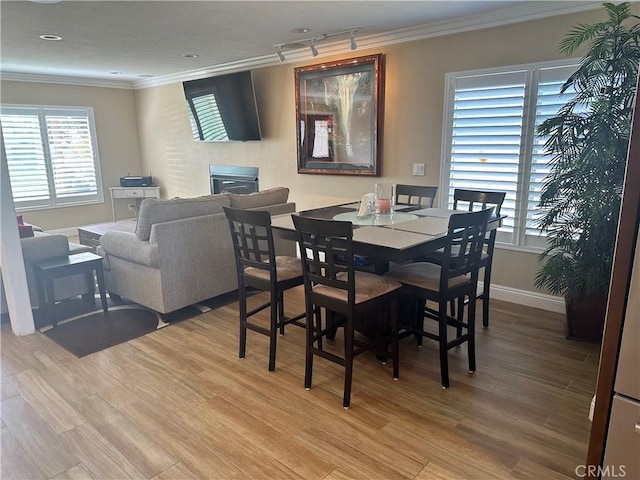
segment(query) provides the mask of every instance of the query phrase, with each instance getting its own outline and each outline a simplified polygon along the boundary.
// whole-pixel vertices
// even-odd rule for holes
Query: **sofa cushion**
[[[253,209],[259,207],[284,203],[288,201],[289,189],[285,187],[276,187],[271,189],[261,191],[248,194],[240,194],[228,193],[231,202],[230,206],[234,208],[247,209]]]
[[[180,219],[219,213],[223,213],[222,206],[230,206],[230,200],[227,194],[217,194],[193,198],[179,198],[168,200],[163,200],[148,198],[143,201],[140,208],[135,233],[138,239],[144,241],[149,241],[151,230],[153,224],[165,222]]]

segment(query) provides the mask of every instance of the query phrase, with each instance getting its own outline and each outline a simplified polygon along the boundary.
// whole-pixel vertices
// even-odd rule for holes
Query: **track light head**
[[[284,56],[282,47],[279,47],[276,52],[280,62],[283,62],[285,59],[285,54]]]
[[[357,49],[357,45],[356,41],[354,37],[354,32],[350,32],[349,34],[350,48],[351,50],[355,50]]]
[[[313,41],[310,46],[310,49],[313,57],[319,56],[318,55],[319,53],[316,47],[315,46],[315,41]]]

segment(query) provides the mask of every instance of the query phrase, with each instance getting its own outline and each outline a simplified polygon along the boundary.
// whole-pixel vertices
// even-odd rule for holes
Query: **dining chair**
[[[467,211],[481,210],[492,207],[494,208],[494,215],[499,216],[507,192],[473,190],[463,189],[454,189],[454,210],[459,210],[466,206]],[[497,232],[497,228],[487,232],[484,244],[484,249],[481,256],[480,267],[484,268],[483,283],[483,287],[481,292],[477,294],[477,298],[483,300],[483,307],[482,322],[484,327],[488,327],[489,323],[489,306],[492,264]]]
[[[422,337],[438,340],[442,383],[443,388],[449,388],[448,350],[467,341],[468,352],[469,372],[473,373],[476,369],[475,352],[475,319],[476,293],[480,261],[488,221],[492,212],[492,208],[476,212],[455,214],[450,217],[441,265],[429,262],[419,262],[402,265],[386,273],[385,277],[394,279],[402,283],[401,293],[408,299],[413,299],[418,305],[416,318],[401,318],[399,327],[401,332],[400,336],[417,335],[421,344]],[[424,329],[424,318],[438,320],[438,331],[437,335]],[[449,302],[458,300],[457,316],[448,315],[447,309]],[[455,326],[456,334],[454,339],[448,340],[448,326]],[[464,306],[466,297],[469,298],[467,312],[467,322],[464,321]],[[437,303],[437,309],[430,308],[426,301],[433,301]]]
[[[432,208],[438,188],[437,186],[409,185],[402,184],[396,184],[396,192],[395,205],[415,205],[424,208]]]
[[[275,370],[277,333],[284,334],[285,325],[291,324],[306,327],[302,320],[306,315],[306,311],[290,318],[285,316],[284,307],[284,291],[303,284],[302,263],[297,257],[276,256],[271,223],[271,214],[267,211],[247,210],[228,207],[223,208],[229,223],[235,255],[238,284],[240,328],[239,357],[244,358],[246,353],[247,329],[266,335],[270,339],[268,371]],[[269,301],[249,310],[247,306],[247,288],[269,292]],[[270,321],[268,329],[251,320],[252,316],[266,309],[270,307]]]
[[[353,224],[349,222],[317,219],[292,215],[293,221],[299,236],[299,247],[302,259],[307,319],[305,376],[304,385],[307,390],[311,388],[312,380],[313,360],[315,355],[345,367],[343,406],[346,410],[350,404],[354,357],[369,350],[384,351],[385,358],[390,342],[393,367],[393,379],[399,378],[398,329],[398,293],[402,285],[395,280],[371,273],[355,270],[353,250]],[[370,341],[355,338],[356,322],[364,324],[378,320],[381,313],[390,323],[386,333]],[[344,357],[323,348],[322,337],[328,337],[337,325],[343,326],[344,346]],[[332,322],[326,322],[323,329],[321,321],[321,308],[334,316]]]

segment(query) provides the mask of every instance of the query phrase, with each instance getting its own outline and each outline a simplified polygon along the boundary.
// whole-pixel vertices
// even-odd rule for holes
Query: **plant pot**
[[[601,342],[606,314],[607,297],[603,295],[585,295],[572,302],[565,301],[566,312],[565,335],[567,339],[573,339],[584,340],[594,342]]]

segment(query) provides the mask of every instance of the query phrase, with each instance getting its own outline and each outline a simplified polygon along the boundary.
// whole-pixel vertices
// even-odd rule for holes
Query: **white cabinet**
[[[112,210],[112,216],[114,223],[116,220],[115,199],[135,199],[136,203],[136,213],[140,201],[145,198],[160,198],[160,187],[156,186],[149,187],[109,187]]]

